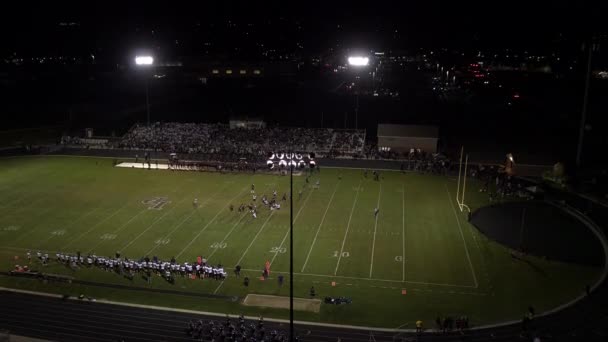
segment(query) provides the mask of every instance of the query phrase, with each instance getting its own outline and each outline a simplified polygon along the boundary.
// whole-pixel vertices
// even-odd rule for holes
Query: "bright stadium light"
[[[152,65],[154,61],[153,57],[151,56],[137,56],[136,55],[135,60],[136,65],[142,65],[140,66],[147,65]]]
[[[354,66],[367,66],[369,63],[369,59],[368,57],[358,56],[350,56],[352,57],[348,57],[348,61],[349,65]]]

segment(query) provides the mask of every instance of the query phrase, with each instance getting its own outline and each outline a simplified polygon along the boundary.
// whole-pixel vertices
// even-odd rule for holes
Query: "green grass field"
[[[309,288],[314,285],[318,296],[350,296],[354,303],[340,306],[322,305],[320,313],[296,312],[296,319],[302,320],[395,328],[404,324],[411,328],[417,318],[431,323],[437,315],[468,315],[474,325],[520,318],[530,304],[540,311],[553,308],[575,297],[599,275],[600,269],[531,258],[530,264],[513,261],[507,249],[487,239],[468,223],[455,202],[456,180],[445,177],[383,171],[380,183],[364,177],[361,170],[323,169],[311,177],[311,184],[320,179],[320,189],[307,188],[299,199],[297,193],[305,183],[305,176],[294,177],[294,260],[296,297],[307,297]],[[31,268],[53,273],[72,275],[79,279],[104,283],[243,297],[248,293],[288,295],[288,282],[281,289],[276,282],[277,274],[289,271],[289,205],[284,201],[280,211],[261,210],[257,219],[229,210],[229,205],[251,202],[250,187],[254,182],[257,194],[270,195],[275,188],[281,195],[289,190],[289,178],[284,176],[160,171],[114,168],[111,159],[76,157],[21,157],[0,159],[0,265],[5,271],[25,262],[26,250],[73,253],[78,252],[111,256],[117,251],[130,258],[156,255],[160,258],[193,261],[200,255],[231,270],[239,263],[253,281],[247,289],[230,271],[227,281],[178,279],[173,286],[157,276],[150,285],[140,278],[130,281],[116,274],[93,268],[74,271],[54,262],[44,267],[32,260]],[[228,300],[175,295],[151,295],[145,292],[72,284],[44,284],[37,281],[0,276],[0,285],[56,293],[85,293],[96,298],[228,313],[262,314],[266,317],[287,318],[287,310],[252,308]],[[477,185],[470,183],[467,202],[473,208],[486,204],[487,199],[475,191]],[[149,209],[145,201],[156,197],[166,197],[169,202],[159,210]],[[271,278],[265,281],[258,280],[266,260],[271,262]],[[373,213],[375,207],[381,208],[376,220]],[[193,206],[193,198],[198,198],[198,209]]]

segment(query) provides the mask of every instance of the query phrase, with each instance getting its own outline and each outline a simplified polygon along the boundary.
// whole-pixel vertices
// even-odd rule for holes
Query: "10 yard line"
[[[309,250],[303,266],[301,272],[304,272],[304,270],[306,266],[314,246],[318,235],[323,223],[327,213],[330,207],[337,189],[339,184],[339,182],[337,182],[335,187],[322,218],[322,219],[319,225],[316,233],[313,239],[313,241]]]
[[[350,226],[350,225],[358,197],[361,190],[361,182],[360,180],[358,187],[357,193],[352,207],[347,226],[347,229],[344,236],[340,252],[338,256],[338,261],[335,270],[334,275],[336,275],[338,270],[345,243],[348,233]]]
[[[375,220],[374,231],[372,247],[371,257],[370,270],[369,277],[371,278],[372,276],[375,247],[376,234],[377,230],[378,218],[378,214],[375,213]],[[381,195],[381,183],[380,183],[378,199],[376,208],[379,210],[379,206]]]

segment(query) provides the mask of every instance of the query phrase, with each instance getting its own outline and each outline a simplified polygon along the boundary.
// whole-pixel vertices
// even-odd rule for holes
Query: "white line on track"
[[[369,276],[371,279],[371,276],[372,278],[375,247],[376,233],[377,233],[378,217],[379,213],[375,215],[375,221],[373,237],[372,249],[371,256],[370,269]],[[382,187],[380,182],[379,190],[378,199],[376,208],[380,209],[380,203],[381,193]]]
[[[474,288],[478,288],[478,283],[474,268],[471,260],[467,245],[458,216],[456,211],[446,182],[445,187],[446,191],[452,207],[454,215],[456,219],[459,230],[464,246],[467,259],[473,276],[474,284]]]
[[[266,225],[275,212],[276,211],[271,211],[270,215],[267,218],[261,227],[258,232],[254,237],[244,252],[240,258],[237,262],[236,265],[239,265],[244,258],[248,251],[256,240],[259,235],[263,230]]]
[[[322,217],[322,219],[317,229],[317,231],[314,237],[303,266],[301,270],[303,273],[306,266],[314,246],[321,228],[325,219],[327,213],[330,207],[333,200],[335,194],[340,182],[337,182],[333,192],[331,196],[325,211]]]
[[[244,188],[244,189],[235,196],[228,201],[225,206],[221,208],[214,217],[199,231],[195,237],[191,239],[189,243],[176,255],[176,258],[179,258],[198,238],[219,216],[235,199],[241,196],[247,191],[247,187]]]
[[[342,243],[339,255],[338,254],[338,259],[334,274],[335,275],[336,275],[340,264],[341,258],[343,252],[346,239],[349,231],[353,213],[356,206],[356,202],[357,202],[361,187],[361,181],[360,181],[358,186],[358,190],[354,200],[353,204],[347,225],[347,227]]]
[[[294,225],[297,220],[302,210],[303,210],[312,194],[313,190],[311,190],[308,194],[303,204],[298,211],[294,219]],[[289,225],[287,229],[287,230],[279,246],[279,250],[281,249],[286,239],[289,235],[290,229]],[[272,258],[270,262],[270,266],[273,263],[279,252],[277,250]]]
[[[404,193],[405,195],[405,188],[403,183],[402,185],[402,281],[405,281],[405,198]]]

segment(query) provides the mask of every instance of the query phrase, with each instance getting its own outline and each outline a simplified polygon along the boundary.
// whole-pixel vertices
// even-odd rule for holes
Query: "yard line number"
[[[286,247],[272,247],[272,250],[271,248],[270,253],[274,253],[276,254],[281,253],[286,253]]]
[[[227,247],[227,243],[223,242],[215,242],[209,247],[216,249],[223,249]]]
[[[341,253],[341,256],[344,258],[346,258],[350,256],[349,252],[345,251]],[[339,251],[334,251],[333,256],[334,257],[338,257],[340,256],[340,252]]]

